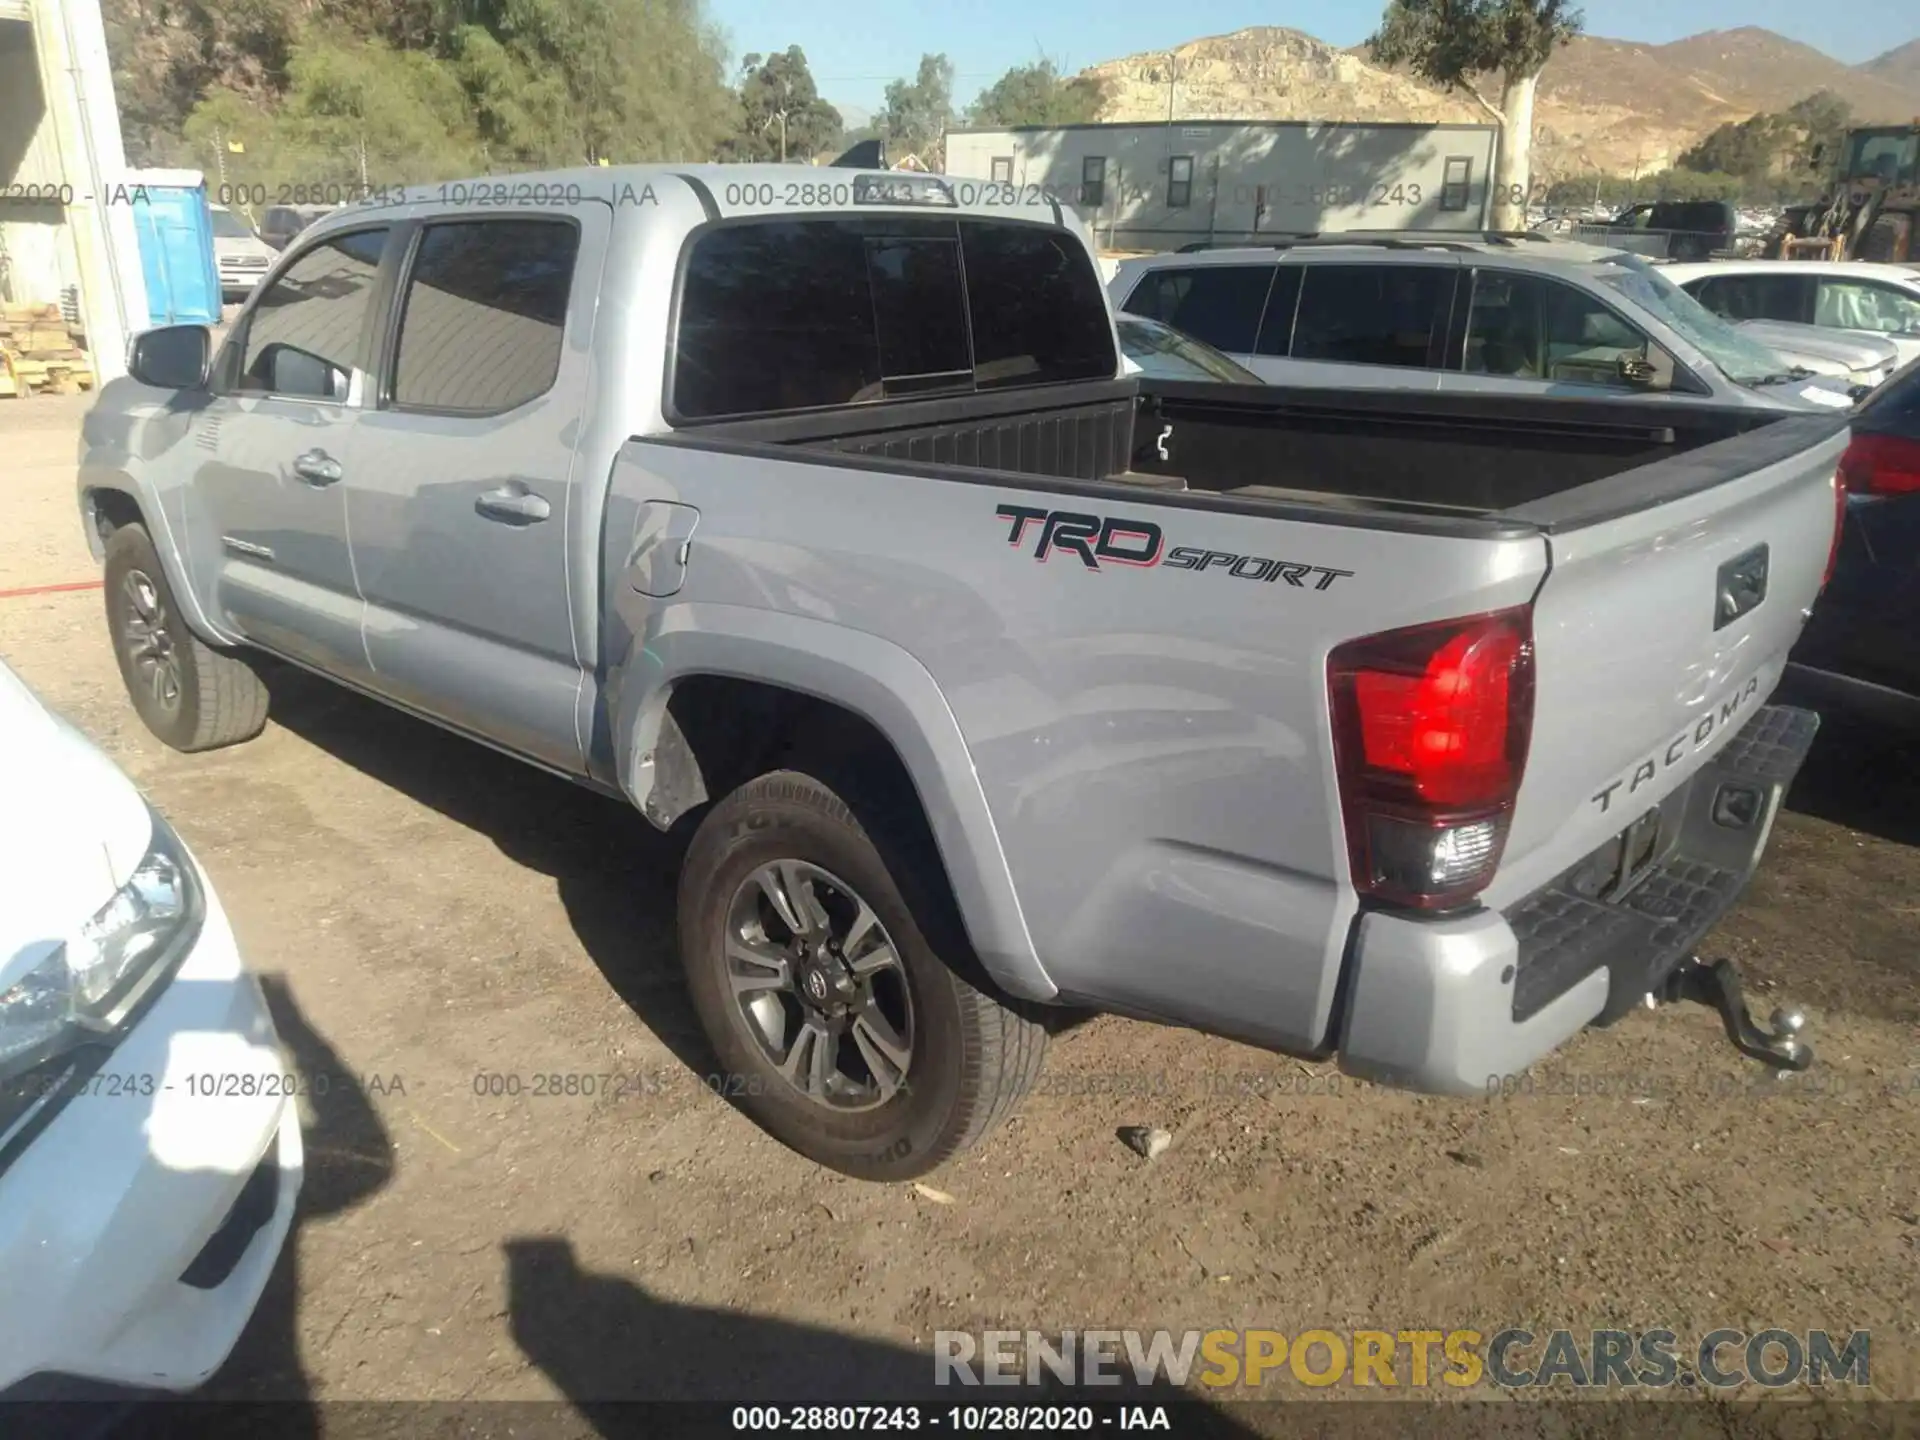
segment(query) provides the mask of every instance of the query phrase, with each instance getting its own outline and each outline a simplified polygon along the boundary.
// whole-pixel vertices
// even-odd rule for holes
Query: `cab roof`
[[[1043,188],[908,171],[874,171],[796,164],[652,164],[594,166],[476,177],[381,190],[351,201],[325,219],[328,230],[342,217],[420,206],[440,208],[473,206],[476,210],[562,210],[573,204],[601,200],[618,207],[648,200],[675,208],[691,203],[709,219],[754,215],[854,214],[877,212],[930,215],[962,214],[1073,226],[1078,220]]]

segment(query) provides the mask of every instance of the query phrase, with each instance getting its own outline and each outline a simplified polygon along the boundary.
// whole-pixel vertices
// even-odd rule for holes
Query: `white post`
[[[41,83],[64,180],[73,185],[74,201],[66,210],[80,269],[81,308],[92,366],[98,385],[124,374],[129,337],[150,325],[132,206],[113,189],[123,183],[127,168],[98,0],[30,0]]]

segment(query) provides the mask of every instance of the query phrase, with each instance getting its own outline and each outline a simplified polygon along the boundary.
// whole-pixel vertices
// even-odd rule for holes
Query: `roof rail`
[[[1278,249],[1318,246],[1376,246],[1395,249],[1466,249],[1475,245],[1499,245],[1514,247],[1521,243],[1550,244],[1560,238],[1537,231],[1421,231],[1349,230],[1345,231],[1274,234],[1264,238],[1196,241],[1180,247],[1176,253],[1195,253],[1219,249],[1271,248]]]

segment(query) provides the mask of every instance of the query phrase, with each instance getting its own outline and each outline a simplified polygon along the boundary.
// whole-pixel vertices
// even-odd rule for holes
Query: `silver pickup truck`
[[[831,1168],[878,1180],[920,1175],[982,1137],[1034,1082],[1055,1016],[1098,1008],[1219,1032],[1401,1086],[1472,1095],[1654,997],[1710,999],[1748,1052],[1796,1069],[1809,1055],[1789,1022],[1754,1024],[1729,969],[1698,964],[1694,948],[1751,875],[1816,718],[1768,702],[1832,557],[1845,417],[1531,397],[1311,391],[1123,376],[1109,308],[1084,231],[1043,193],[923,175],[731,167],[600,169],[427,188],[331,214],[294,239],[215,355],[204,329],[150,331],[86,419],[78,488],[87,535],[105,567],[107,624],[136,710],[163,741],[188,752],[248,740],[267,717],[256,657],[276,656],[638,807],[656,826],[690,831],[678,895],[679,938],[692,995],[736,1102],[780,1139]]]

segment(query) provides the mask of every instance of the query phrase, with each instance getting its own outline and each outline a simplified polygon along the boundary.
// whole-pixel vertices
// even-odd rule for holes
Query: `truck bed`
[[[843,465],[861,456],[892,470],[904,465],[960,479],[968,471],[1003,484],[1020,475],[1048,481],[1050,488],[1147,491],[1160,502],[1311,516],[1314,520],[1474,533],[1520,526],[1550,531],[1588,524],[1705,488],[1811,445],[1845,426],[1845,416],[1787,416],[1762,411],[1641,401],[1320,390],[1133,379],[1059,388],[1037,406],[1035,392],[949,397],[871,409],[720,423],[678,430],[672,440],[707,448],[758,450],[766,446],[819,451]]]

